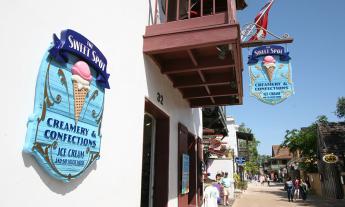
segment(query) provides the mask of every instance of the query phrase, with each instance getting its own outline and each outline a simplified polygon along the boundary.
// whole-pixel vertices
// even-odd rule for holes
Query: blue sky
[[[317,116],[322,115],[326,115],[329,121],[341,121],[334,114],[338,97],[345,96],[345,68],[344,64],[345,54],[345,1],[341,0],[324,1],[320,0],[309,1],[303,0],[276,0],[273,5],[270,12],[269,17],[268,30],[277,35],[282,35],[287,32],[294,39],[293,43],[288,45],[288,49],[290,53],[295,94],[291,96],[283,102],[274,106],[268,105],[261,102],[255,98],[249,95],[249,81],[248,68],[246,63],[248,55],[248,49],[242,49],[244,66],[243,77],[243,86],[244,92],[243,101],[243,105],[227,107],[227,114],[233,116],[238,124],[243,123],[250,128],[261,143],[258,150],[262,154],[271,154],[271,146],[282,142],[287,129],[298,129],[309,125],[315,121]],[[238,19],[241,25],[252,22],[260,9],[269,0],[246,0],[248,6],[245,10],[238,12]]]

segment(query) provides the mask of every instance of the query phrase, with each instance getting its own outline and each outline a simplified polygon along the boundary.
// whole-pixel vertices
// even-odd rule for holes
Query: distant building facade
[[[289,149],[290,148],[284,147],[279,146],[281,145],[272,145],[272,156],[270,160],[269,161],[268,174],[269,172],[270,176],[272,179],[277,178],[286,178],[288,173],[288,163],[292,158],[292,154]]]

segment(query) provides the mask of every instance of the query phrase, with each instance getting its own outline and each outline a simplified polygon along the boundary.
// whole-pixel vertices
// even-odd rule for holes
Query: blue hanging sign
[[[271,45],[269,46],[264,46],[253,49],[252,53],[249,57],[248,63],[249,67],[250,83],[250,95],[254,96],[263,102],[269,104],[274,105],[280,103],[286,99],[294,93],[292,78],[292,68],[291,68],[289,52],[285,52],[283,47],[275,45]]]
[[[42,60],[39,70],[36,85],[34,112],[29,118],[24,151],[33,155],[41,166],[52,176],[57,179],[67,182],[81,175],[93,162],[99,158],[101,141],[101,126],[104,107],[104,96],[105,88],[109,88],[108,80],[109,76],[106,71],[107,60],[94,44],[80,34],[72,30],[66,30],[61,33],[61,41],[54,35],[54,43],[45,54]]]

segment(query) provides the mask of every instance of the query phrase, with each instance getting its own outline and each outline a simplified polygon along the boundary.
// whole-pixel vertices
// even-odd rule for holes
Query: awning
[[[241,132],[237,131],[236,133],[237,139],[240,139],[249,141],[253,141],[253,134],[244,132]]]

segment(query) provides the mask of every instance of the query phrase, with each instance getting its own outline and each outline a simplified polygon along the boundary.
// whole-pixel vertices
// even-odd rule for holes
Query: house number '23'
[[[157,93],[157,100],[162,106],[163,104],[163,95],[158,92]]]

